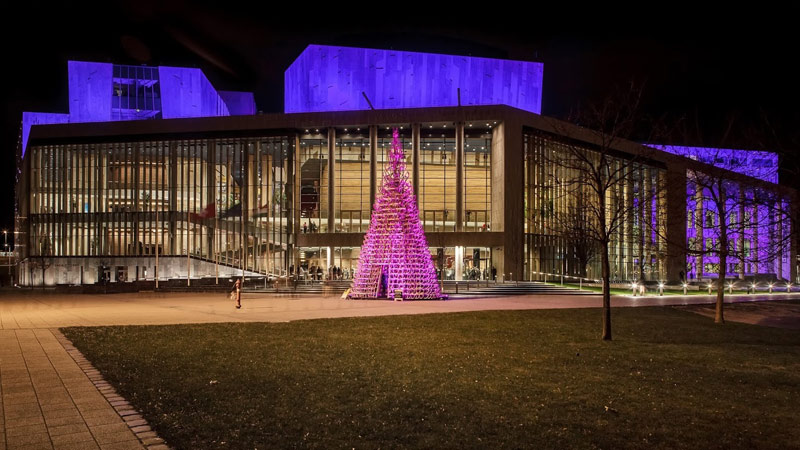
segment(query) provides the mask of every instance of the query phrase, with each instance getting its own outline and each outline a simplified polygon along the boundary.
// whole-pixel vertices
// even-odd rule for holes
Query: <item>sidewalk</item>
[[[98,389],[107,387],[102,381],[93,382],[57,338],[62,337],[58,331],[46,329],[33,330],[0,330],[0,409],[3,413],[0,419],[0,449],[52,449],[59,450],[86,449],[121,450],[145,448],[118,411]],[[160,442],[151,431],[151,437],[157,439],[153,443]]]
[[[239,322],[281,322],[306,319],[436,313],[488,310],[507,310],[585,308],[601,307],[601,295],[533,295],[483,298],[455,298],[444,301],[414,301],[396,302],[384,300],[343,300],[338,297],[300,296],[294,297],[252,293],[242,295],[242,309],[236,310],[227,295],[211,293],[151,293],[95,295],[28,295],[22,296],[0,295],[0,329],[56,328],[74,326],[127,325],[155,325],[189,323]],[[704,304],[715,302],[715,297],[703,295],[673,296],[640,297],[616,296],[612,298],[612,307],[657,306]],[[800,293],[788,294],[726,295],[726,302],[734,302],[793,298],[800,299]]]

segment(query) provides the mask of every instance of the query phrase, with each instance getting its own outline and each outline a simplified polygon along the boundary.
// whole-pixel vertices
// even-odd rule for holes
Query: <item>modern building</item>
[[[582,257],[579,243],[556,232],[555,216],[570,207],[559,193],[558,169],[545,156],[571,145],[595,151],[601,143],[583,128],[540,115],[543,68],[541,63],[346,47],[309,46],[286,71],[285,113],[255,115],[252,94],[216,92],[197,69],[153,68],[101,65],[108,74],[102,83],[84,75],[73,78],[74,67],[95,67],[90,63],[70,63],[70,97],[79,92],[64,120],[24,114],[17,191],[17,244],[19,285],[87,284],[101,281],[154,280],[157,260],[159,279],[271,274],[280,276],[339,267],[345,277],[354,273],[394,130],[398,129],[424,229],[441,279],[489,278],[495,272],[498,279],[541,279],[545,273],[598,277],[600,259]],[[618,279],[678,280],[685,273],[700,279],[711,274],[680,246],[691,236],[686,212],[697,208],[688,169],[726,172],[745,191],[767,190],[786,202],[795,194],[769,181],[631,142],[621,142],[613,148],[619,161],[635,159],[631,176],[614,191],[616,200],[628,206],[632,214],[613,236],[612,277]],[[777,262],[754,259],[729,275],[770,274],[793,281],[796,277],[796,248],[788,244]],[[765,232],[750,245],[771,245]]]

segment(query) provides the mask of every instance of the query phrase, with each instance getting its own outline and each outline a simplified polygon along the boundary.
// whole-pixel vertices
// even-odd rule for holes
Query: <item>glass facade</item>
[[[451,123],[438,124],[422,124],[421,131],[419,156],[419,191],[418,195],[419,209],[425,232],[456,231],[456,157],[455,124]]]
[[[590,201],[566,189],[578,174],[554,164],[551,156],[577,144],[551,133],[520,127],[521,145],[522,166],[511,160],[504,144],[510,137],[503,121],[400,123],[250,131],[248,135],[167,138],[84,143],[45,143],[31,146],[25,157],[25,202],[20,215],[22,235],[27,241],[22,259],[32,271],[21,270],[20,284],[52,284],[120,280],[153,279],[156,275],[153,259],[156,253],[173,267],[159,270],[159,278],[204,277],[228,273],[302,275],[304,280],[351,279],[357,267],[363,235],[369,227],[373,195],[379,191],[393,128],[397,127],[406,156],[410,183],[418,182],[417,201],[437,273],[441,280],[491,279],[493,266],[500,278],[543,279],[543,274],[600,277],[600,255],[591,238],[561,232],[557,222],[576,212],[574,223],[588,223],[591,219],[577,206]],[[612,167],[630,172],[609,191],[608,205],[621,205],[628,212],[612,235],[610,260],[612,280],[659,280],[667,277],[666,221],[667,201],[666,168],[661,163],[635,164],[614,160]],[[729,273],[777,273],[790,277],[792,254],[787,247],[775,264],[759,258],[765,248],[789,234],[789,223],[767,227],[750,225],[728,243],[735,258],[728,258]],[[686,208],[679,221],[691,246],[701,249],[719,247],[719,238],[708,233],[720,221],[708,200],[710,195],[692,188],[691,183],[680,195]],[[681,258],[679,266],[689,278],[708,275],[719,261],[711,256]],[[726,211],[727,222],[755,223],[772,213],[769,206]],[[765,192],[744,190],[746,198],[765,197]],[[80,265],[80,277],[60,275]],[[508,255],[511,242],[520,242],[513,257]],[[84,277],[85,270],[99,275]]]
[[[250,139],[220,139],[153,141],[122,143],[40,146],[31,150],[30,233],[30,257],[84,256],[117,257],[154,256],[157,247],[163,257],[180,255],[256,272],[285,272],[289,261],[289,246],[293,243],[291,222],[292,212],[290,194],[293,174],[291,160],[293,140],[286,137],[265,137]]]
[[[368,134],[364,135],[359,131],[341,129],[337,131],[335,154],[335,169],[334,184],[336,188],[334,192],[335,232],[366,232],[369,225],[370,211],[370,191],[371,187],[370,168],[370,144]]]
[[[567,164],[560,164],[554,155],[562,155],[574,150],[575,145],[548,134],[531,132],[524,135],[525,173],[524,191],[525,218],[525,271],[527,279],[543,279],[545,275],[566,275],[593,278],[601,277],[599,246],[591,234],[602,227],[593,226],[594,217],[591,213],[592,192],[577,180],[581,173]],[[608,226],[612,232],[610,248],[610,267],[612,280],[626,281],[631,279],[662,280],[666,275],[666,200],[665,169],[613,159],[609,165],[610,173],[626,173],[609,191],[606,201],[610,209],[621,211],[624,216],[617,226]],[[561,234],[566,222],[571,222],[568,235]],[[591,149],[586,147],[585,152],[592,153]],[[573,224],[586,224],[582,228]]]

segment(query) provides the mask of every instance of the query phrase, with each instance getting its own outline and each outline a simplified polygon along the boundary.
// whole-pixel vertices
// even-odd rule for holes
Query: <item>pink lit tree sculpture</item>
[[[358,266],[348,298],[378,298],[393,297],[396,290],[400,290],[404,299],[434,299],[443,298],[420,219],[414,193],[405,169],[403,149],[398,140],[398,131],[394,128],[392,145],[389,155],[389,163],[384,171],[381,189],[373,207],[370,224],[361,251]]]

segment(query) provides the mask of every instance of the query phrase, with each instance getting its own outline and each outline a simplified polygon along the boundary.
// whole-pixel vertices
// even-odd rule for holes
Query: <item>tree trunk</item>
[[[603,243],[602,266],[603,300],[602,313],[603,313],[602,328],[602,340],[612,340],[611,321],[610,288],[610,268],[608,252],[608,242]]]
[[[717,285],[717,292],[715,314],[715,323],[725,324],[723,311],[724,299],[724,285],[726,272],[727,258],[727,254],[724,252],[720,252]],[[726,241],[724,245],[728,245]]]

